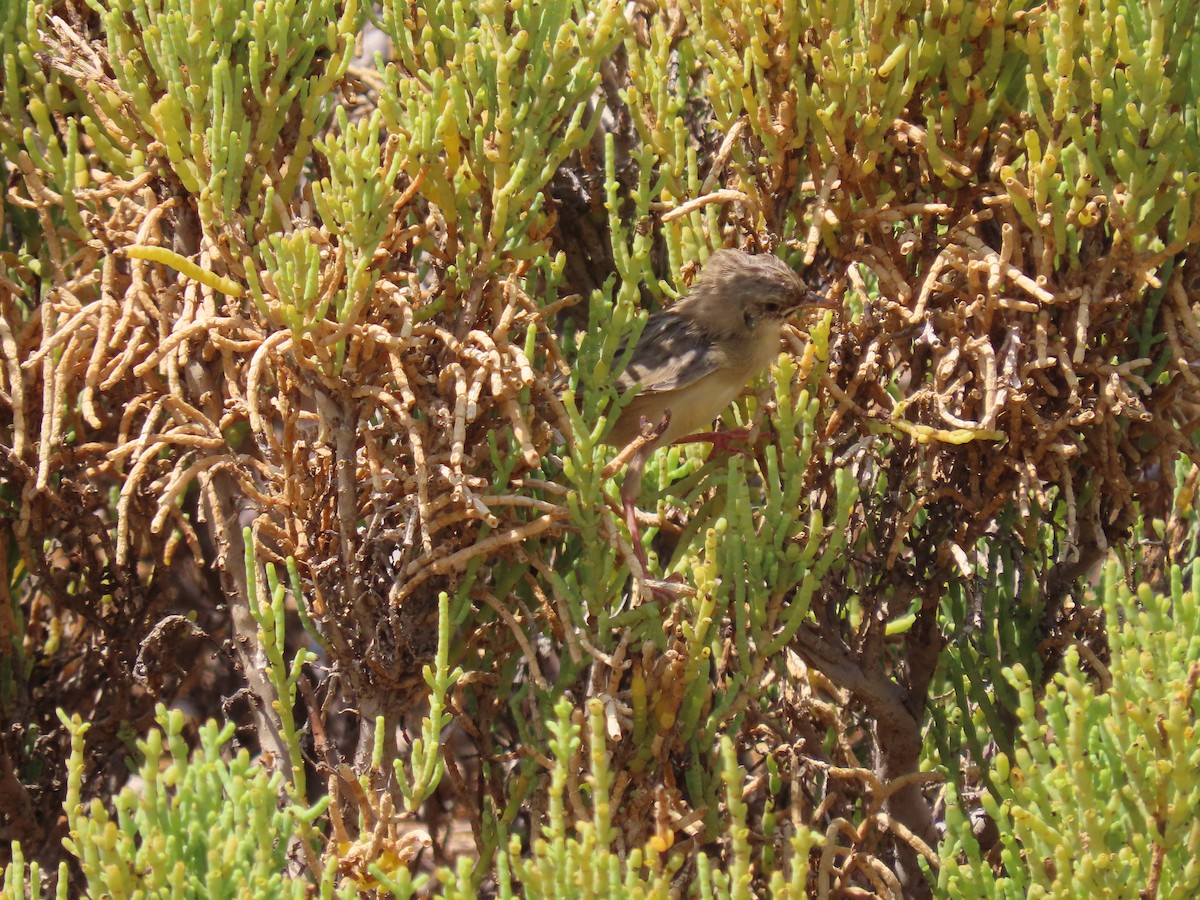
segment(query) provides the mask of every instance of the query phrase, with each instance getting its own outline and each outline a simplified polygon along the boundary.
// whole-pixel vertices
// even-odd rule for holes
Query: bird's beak
[[[804,291],[803,299],[799,304],[788,312],[789,317],[798,312],[813,308],[832,309],[841,309],[841,303],[830,300],[822,293],[814,290],[809,289]]]

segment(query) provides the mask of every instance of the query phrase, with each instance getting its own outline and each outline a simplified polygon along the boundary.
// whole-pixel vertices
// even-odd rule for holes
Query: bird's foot
[[[640,419],[640,431],[602,470],[601,477],[606,479],[614,476],[625,464],[630,464],[632,468],[631,476],[635,475],[640,479],[640,473],[650,452],[648,448],[659,439],[670,423],[671,411],[667,409],[657,424],[651,423],[644,415]],[[641,485],[627,485],[622,488],[623,497],[627,491],[633,491],[634,498]]]
[[[631,497],[624,500],[625,521],[630,533],[631,546],[637,567],[633,573],[635,581],[642,590],[648,591],[654,600],[670,602],[690,593],[694,593],[694,588],[683,581],[682,575],[675,573],[665,580],[649,578],[648,560],[641,539],[640,530],[637,520],[637,508]]]
[[[696,443],[700,442],[713,444],[714,452],[727,454],[748,452],[751,448],[749,439],[751,430],[744,427],[716,432],[703,432],[690,435],[675,441],[674,444]],[[770,432],[758,432],[757,441],[772,441],[776,436]]]
[[[625,520],[630,536],[631,547],[640,569],[643,580],[647,580],[648,568],[648,560],[642,542],[637,517],[637,508],[633,498],[625,497],[623,501]]]
[[[639,417],[639,436],[643,438],[647,443],[651,443],[657,440],[666,430],[671,420],[672,412],[670,408],[666,408],[658,423],[653,423],[644,415]]]
[[[685,596],[694,595],[696,591],[693,586],[685,582],[682,575],[674,572],[668,579],[645,579],[641,585],[648,591],[655,600],[670,602]]]

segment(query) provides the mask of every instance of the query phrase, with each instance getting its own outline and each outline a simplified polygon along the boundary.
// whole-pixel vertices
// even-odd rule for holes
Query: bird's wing
[[[640,336],[629,364],[618,380],[617,389],[623,393],[637,384],[641,385],[640,395],[677,390],[684,388],[716,370],[720,364],[720,356],[711,337],[688,318],[668,312],[662,312],[650,317]],[[618,352],[618,360],[624,351],[623,345]]]

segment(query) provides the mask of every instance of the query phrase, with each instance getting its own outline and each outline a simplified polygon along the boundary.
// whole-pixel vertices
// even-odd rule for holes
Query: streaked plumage
[[[640,385],[637,393],[623,408],[607,439],[613,445],[628,446],[647,427],[658,428],[669,411],[669,420],[659,435],[632,453],[621,492],[627,527],[644,576],[646,561],[639,537],[636,503],[646,462],[656,449],[707,429],[753,378],[772,362],[779,351],[782,325],[788,315],[812,297],[802,281],[786,263],[771,254],[753,255],[737,250],[719,250],[710,257],[688,294],[668,309],[651,316],[637,341],[630,362],[616,384],[623,394]]]
[[[668,309],[652,315],[639,338],[630,363],[618,381],[618,389],[624,393],[640,383],[639,393],[622,411],[608,438],[615,445],[626,445],[638,435],[643,417],[653,425],[658,425],[667,409],[671,410],[671,422],[649,451],[704,429],[739,395],[747,383],[773,361],[779,349],[781,328],[785,318],[808,298],[804,283],[788,265],[773,255],[753,255],[737,250],[719,250],[710,257],[688,295]]]

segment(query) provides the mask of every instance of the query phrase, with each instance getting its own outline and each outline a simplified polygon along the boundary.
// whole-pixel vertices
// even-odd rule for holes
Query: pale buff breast
[[[668,408],[672,414],[667,428],[652,447],[657,449],[694,433],[710,430],[712,423],[741,393],[749,382],[775,359],[779,349],[780,325],[776,322],[761,322],[747,340],[732,348],[730,355],[738,364],[719,366],[716,370],[677,390],[639,394],[623,409],[607,440],[615,446],[625,446],[639,434],[643,417],[653,426],[657,426]]]

